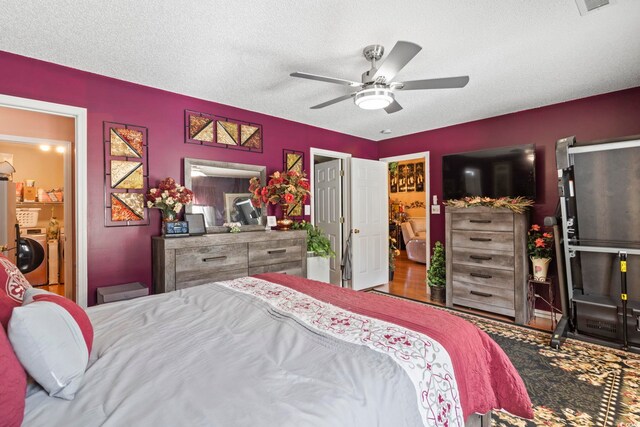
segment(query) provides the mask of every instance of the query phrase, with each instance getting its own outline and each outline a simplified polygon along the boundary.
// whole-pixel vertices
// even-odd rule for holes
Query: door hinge
[[[343,177],[345,176],[345,174],[344,170],[340,170],[340,176]]]
[[[340,217],[339,222],[340,224],[344,224],[345,223],[345,219],[344,217]]]

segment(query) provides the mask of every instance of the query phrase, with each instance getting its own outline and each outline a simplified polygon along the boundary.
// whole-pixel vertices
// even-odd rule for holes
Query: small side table
[[[535,307],[537,299],[541,300],[549,306],[551,314],[552,327],[554,330],[557,323],[556,314],[557,310],[554,306],[554,293],[553,280],[549,277],[543,281],[535,279],[532,275],[529,275],[528,282],[528,296],[527,296],[529,307],[529,322],[535,318]],[[543,296],[536,292],[536,285],[543,285],[547,288],[546,299]]]

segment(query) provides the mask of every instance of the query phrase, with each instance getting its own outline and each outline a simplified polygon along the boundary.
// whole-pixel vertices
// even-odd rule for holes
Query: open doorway
[[[31,285],[74,299],[73,254],[73,209],[69,209],[73,202],[72,169],[72,142],[59,140],[6,135],[1,135],[0,140],[0,161],[7,161],[13,168],[12,180],[4,183],[3,198],[15,198],[15,212],[7,216],[19,224],[19,236],[12,242],[4,242],[13,250],[7,254],[17,265]],[[51,136],[63,135],[66,129],[69,139],[73,138],[74,119],[56,117],[60,126]],[[34,113],[19,111],[21,119],[28,119]],[[13,224],[3,221],[1,227],[13,228]],[[71,203],[65,203],[65,199],[69,199]]]
[[[421,152],[380,159],[388,164],[389,214],[389,235],[395,247],[399,249],[399,255],[390,260],[390,278],[389,283],[375,289],[394,295],[422,301],[429,301],[428,288],[426,281],[426,273],[429,265],[430,255],[430,203],[429,152]]]
[[[32,198],[32,190],[28,190],[28,200],[24,201],[24,189],[31,177],[24,179],[22,197],[16,204],[17,192],[13,192],[13,209],[40,209],[36,222],[36,229],[43,225],[48,226],[53,213],[57,218],[59,226],[58,235],[58,280],[63,286],[57,290],[82,306],[87,307],[87,244],[86,240],[87,218],[86,206],[87,192],[86,150],[87,140],[87,113],[85,108],[52,103],[31,99],[0,95],[0,139],[6,142],[31,147],[49,146],[48,151],[63,158],[63,193],[46,190],[56,189],[57,185],[52,186],[43,181],[40,187],[34,182],[36,197]],[[61,136],[58,132],[48,135],[41,133],[44,127],[43,121],[63,122],[68,120],[68,136]],[[15,115],[34,115],[39,118],[30,125],[22,126],[20,121],[13,119]],[[56,260],[47,258],[47,286],[49,281],[49,263],[55,264]],[[55,242],[51,247],[47,241],[47,249],[55,255]],[[37,203],[42,201],[43,205],[25,206]],[[61,130],[54,125],[53,130]]]

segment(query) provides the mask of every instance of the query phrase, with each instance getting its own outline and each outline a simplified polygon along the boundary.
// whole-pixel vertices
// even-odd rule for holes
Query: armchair
[[[426,227],[425,220],[416,220],[412,219],[401,224],[402,233],[406,248],[408,258],[413,261],[425,264],[427,263],[426,236]]]

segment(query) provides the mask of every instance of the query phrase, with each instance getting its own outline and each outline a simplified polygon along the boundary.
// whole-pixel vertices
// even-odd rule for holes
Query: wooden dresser
[[[177,238],[153,237],[152,243],[153,257],[153,280],[155,293],[169,292],[214,281],[227,280],[266,272],[279,272],[306,277],[306,231],[300,231],[263,231],[232,233],[209,234],[198,236]]]
[[[508,209],[498,209],[487,207],[457,208],[446,207],[445,213],[446,229],[446,298],[447,306],[459,305],[513,317],[518,324],[525,324],[528,318],[527,291],[528,264],[526,247],[528,224],[526,215],[514,213]]]

